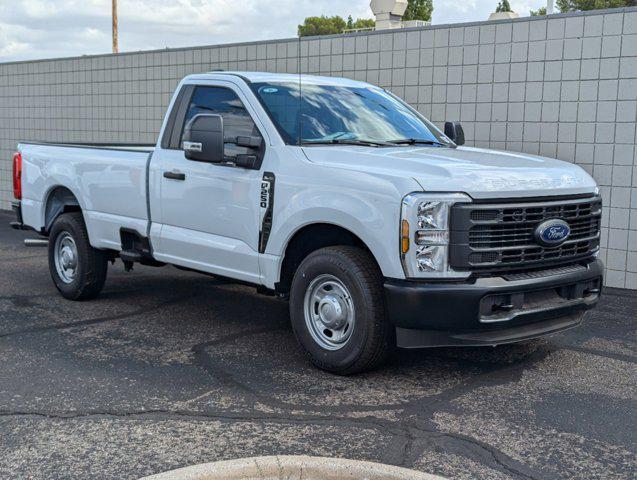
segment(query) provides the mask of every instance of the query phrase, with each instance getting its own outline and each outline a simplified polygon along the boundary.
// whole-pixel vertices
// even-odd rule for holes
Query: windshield
[[[299,145],[299,138],[302,144],[328,143],[384,145],[420,143],[424,144],[450,146],[454,144],[428,121],[400,100],[382,89],[374,87],[349,87],[328,85],[302,84],[300,90],[298,83],[260,83],[252,83],[253,89],[287,144]]]

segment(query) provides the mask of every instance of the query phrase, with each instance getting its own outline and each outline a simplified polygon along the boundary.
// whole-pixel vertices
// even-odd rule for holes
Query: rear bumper
[[[17,201],[12,201],[12,210],[16,217],[15,221],[10,222],[10,226],[15,229],[22,230],[30,229],[24,225],[23,221],[21,205],[21,202]]]
[[[601,292],[603,268],[601,261],[595,260],[587,265],[549,270],[535,274],[508,275],[500,277],[478,278],[466,283],[429,283],[394,280],[386,280],[385,291],[390,321],[396,326],[398,347],[407,348],[460,345],[494,345],[521,341],[561,331],[579,324],[585,311],[595,306]]]

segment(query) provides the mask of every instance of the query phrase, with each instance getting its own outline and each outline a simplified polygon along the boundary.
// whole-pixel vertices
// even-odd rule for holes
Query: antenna
[[[302,44],[301,37],[299,34],[298,41],[298,70],[299,92],[299,101],[298,124],[298,137],[297,142],[298,146],[303,146],[302,133],[302,77],[301,46]]]

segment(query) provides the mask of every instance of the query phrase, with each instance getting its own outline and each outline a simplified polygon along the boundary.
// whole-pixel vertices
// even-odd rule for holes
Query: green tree
[[[557,6],[562,13],[572,11],[595,10],[600,9],[621,8],[619,7],[636,6],[637,1],[633,0],[557,0]]]
[[[433,0],[408,0],[408,5],[402,20],[408,21],[411,20],[416,20],[431,21],[431,18],[433,10]]]
[[[300,37],[309,36],[315,36],[337,34],[343,33],[344,29],[361,29],[374,27],[375,23],[374,19],[357,19],[354,21],[351,14],[346,21],[339,16],[328,17],[324,16],[318,17],[309,17],[305,19],[304,24],[298,26],[298,34]]]
[[[498,5],[496,9],[496,12],[500,13],[501,12],[512,12],[511,7],[508,0],[501,0]]]
[[[298,26],[298,34],[300,37],[309,36],[316,36],[342,33],[346,29],[357,29],[372,28],[375,24],[375,20],[371,19],[356,19],[355,22],[350,14],[346,22],[341,16],[328,17],[324,15],[319,17],[309,17],[305,19],[303,24]],[[431,17],[433,10],[433,0],[408,0],[408,6],[402,20],[408,21],[411,20],[418,20],[431,21]],[[501,0],[508,4],[508,0]]]
[[[547,15],[547,12],[546,7],[541,7],[537,10],[530,10],[530,15],[533,16],[543,16]]]
[[[342,33],[347,24],[343,18],[339,16],[334,16],[330,17],[324,16],[318,17],[310,17],[306,18],[303,24],[298,26],[298,34],[300,37],[336,34]]]
[[[358,29],[371,28],[375,26],[375,20],[373,19],[357,19],[353,24],[352,28],[354,29]]]

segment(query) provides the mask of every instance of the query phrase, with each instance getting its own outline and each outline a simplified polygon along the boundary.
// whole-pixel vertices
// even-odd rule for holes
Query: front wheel
[[[393,330],[387,319],[382,286],[382,275],[372,256],[363,249],[349,246],[338,246],[320,249],[306,257],[296,271],[290,291],[290,311],[293,329],[297,339],[310,361],[319,368],[335,373],[345,375],[370,370],[382,363],[391,347]]]
[[[90,245],[84,221],[81,212],[73,212],[60,215],[53,224],[49,237],[48,256],[50,273],[56,287],[65,298],[73,300],[82,300],[96,297],[103,288],[107,273],[107,256]]]

